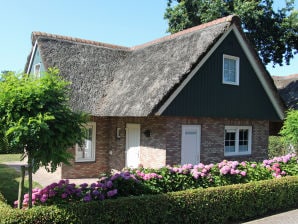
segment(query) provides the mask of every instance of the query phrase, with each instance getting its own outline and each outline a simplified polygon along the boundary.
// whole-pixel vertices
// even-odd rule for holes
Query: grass
[[[11,161],[20,161],[20,155],[22,154],[0,154],[0,192],[3,194],[9,205],[13,206],[14,201],[17,200],[18,196],[18,191],[20,179],[21,179],[20,174],[17,170],[13,168],[1,163]],[[24,192],[28,192],[28,177],[25,178],[25,184],[24,182],[25,187]],[[37,183],[38,182],[33,182],[33,188],[37,187],[41,188],[42,186]]]
[[[14,161],[20,161],[21,157],[21,154],[0,154],[0,163]]]

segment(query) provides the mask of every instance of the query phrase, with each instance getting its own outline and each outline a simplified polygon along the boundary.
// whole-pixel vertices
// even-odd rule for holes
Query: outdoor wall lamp
[[[117,128],[116,131],[116,138],[119,139],[120,139],[121,135],[120,137],[120,132],[121,128]]]
[[[151,135],[151,131],[148,129],[147,129],[143,132],[146,137],[150,137]]]

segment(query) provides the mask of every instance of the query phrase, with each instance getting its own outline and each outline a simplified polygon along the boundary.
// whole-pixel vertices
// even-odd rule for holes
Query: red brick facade
[[[140,148],[140,164],[146,167],[159,167],[167,165],[171,165],[180,164],[181,158],[181,135],[182,125],[201,125],[201,135],[200,162],[207,164],[212,162],[215,163],[224,159],[235,160],[260,160],[267,158],[267,154],[269,127],[269,121],[230,119],[198,118],[176,117],[157,117],[116,117],[96,118],[92,119],[96,122],[96,145],[95,162],[79,162],[71,161],[71,166],[62,165],[62,178],[68,178],[97,177],[102,173],[115,169],[121,170],[125,165],[126,136],[125,129],[127,123],[137,123],[141,125]],[[224,157],[224,129],[225,125],[252,126],[252,152],[250,156],[234,157]],[[117,138],[116,128],[120,128],[120,138]],[[144,133],[146,130],[150,130],[150,137],[146,137]],[[73,147],[70,152],[75,152]]]

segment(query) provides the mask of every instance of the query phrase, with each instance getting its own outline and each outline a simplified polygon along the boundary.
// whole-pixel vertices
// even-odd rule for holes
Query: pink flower
[[[241,165],[245,167],[246,166],[246,162],[242,161],[244,162],[241,162]]]
[[[251,167],[254,168],[258,165],[256,164],[251,164]]]
[[[245,171],[241,171],[240,174],[242,176],[246,176],[246,172]]]
[[[224,166],[220,169],[220,173],[224,175],[230,172],[230,167],[226,165]]]

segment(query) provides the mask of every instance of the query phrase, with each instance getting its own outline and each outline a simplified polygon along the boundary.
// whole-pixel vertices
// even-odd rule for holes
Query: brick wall
[[[108,156],[108,152],[109,134],[106,130],[109,130],[109,118],[92,118],[96,123],[96,143],[95,162],[75,162],[74,159],[70,161],[71,166],[62,164],[61,174],[61,178],[86,178],[84,177],[94,178],[98,177],[100,173],[109,170]],[[75,155],[75,149],[73,146],[70,150],[73,155]]]
[[[111,169],[115,169],[120,170],[125,167],[126,134],[125,129],[127,123],[134,123],[141,124],[140,147],[140,165],[147,167],[160,167],[168,164],[171,165],[179,164],[181,160],[181,133],[182,125],[201,125],[201,134],[200,161],[207,164],[212,162],[215,163],[223,159],[236,160],[261,160],[267,157],[269,122],[264,121],[233,119],[193,118],[182,117],[126,117],[122,118],[118,117],[114,118],[109,117],[107,118],[94,118],[97,124],[96,129],[96,153],[95,162],[79,162],[71,161],[72,166],[62,165],[62,178],[98,177],[100,173],[107,172]],[[224,125],[245,125],[252,126],[252,154],[249,156],[233,157],[224,157]],[[120,128],[120,138],[115,137],[117,128]],[[150,137],[145,137],[144,130],[150,130]],[[74,154],[74,147],[70,151]]]
[[[267,121],[246,120],[238,119],[225,119],[203,118],[190,118],[170,117],[166,117],[167,135],[167,142],[166,147],[167,151],[166,162],[171,165],[179,164],[181,160],[181,125],[201,125],[201,137],[200,158],[200,162],[207,164],[210,163],[216,163],[224,159],[233,160],[262,160],[267,157],[268,153],[267,151],[268,145],[269,122]],[[252,154],[248,156],[226,157],[224,155],[224,127],[228,125],[243,126],[252,126]]]

